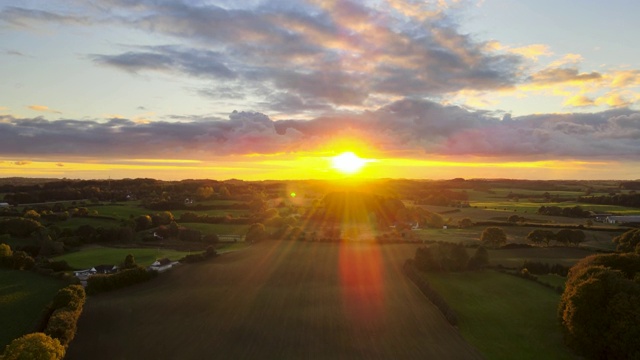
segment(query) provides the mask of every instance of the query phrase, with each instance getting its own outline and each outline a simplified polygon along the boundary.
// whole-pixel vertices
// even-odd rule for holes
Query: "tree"
[[[63,359],[65,354],[65,349],[57,339],[53,339],[45,334],[43,333],[30,333],[14,340],[6,347],[3,359],[6,360],[54,360]]]
[[[255,223],[251,225],[250,226],[245,237],[245,241],[250,242],[258,242],[264,240],[268,237],[268,234],[263,224],[259,223]]]
[[[151,216],[147,215],[141,215],[135,218],[136,227],[136,231],[139,231],[149,229],[153,224]]]
[[[428,220],[428,224],[430,227],[437,228],[441,228],[445,225],[445,221],[443,217],[440,215],[435,213],[431,213],[430,216]]]
[[[508,221],[510,223],[516,223],[520,221],[521,221],[521,217],[517,215],[514,214],[514,215],[509,216]]]
[[[640,357],[640,344],[637,340],[640,336],[640,314],[637,310],[640,306],[640,284],[636,280],[640,274],[640,256],[635,254],[609,254],[605,255],[592,255],[580,261],[572,267],[567,278],[566,286],[558,310],[558,314],[568,345],[586,358],[595,359],[624,359]]]
[[[13,253],[9,245],[3,243],[1,244],[0,245],[0,258],[5,257],[10,257],[14,254]]]
[[[458,221],[458,227],[461,228],[468,228],[474,225],[471,219],[467,218],[464,218]]]
[[[584,242],[586,238],[586,234],[581,230],[572,230],[572,231],[569,243],[574,245],[579,246],[580,243]]]
[[[556,241],[565,245],[568,245],[571,241],[573,234],[572,235],[572,230],[568,229],[560,229],[556,234]]]
[[[499,246],[507,242],[507,238],[506,234],[502,228],[496,227],[489,227],[485,228],[481,235],[480,240],[483,244],[493,246]]]
[[[489,256],[488,252],[485,247],[481,246],[477,248],[474,254],[469,260],[467,267],[470,270],[476,270],[481,269],[489,265]]]
[[[637,229],[633,229],[613,238],[613,242],[618,245],[617,246],[616,250],[622,252],[637,252],[637,248],[640,241],[640,228]]]
[[[463,244],[459,243],[451,246],[449,255],[450,261],[450,269],[454,271],[461,271],[466,269],[469,261],[469,256],[466,249]]]
[[[123,263],[123,267],[124,269],[128,269],[137,267],[136,261],[135,260],[134,255],[130,254],[128,254],[125,258],[124,262]]]
[[[527,240],[532,242],[535,244],[545,243],[548,247],[550,241],[555,238],[555,234],[550,230],[540,229],[536,229],[532,231],[527,235]]]

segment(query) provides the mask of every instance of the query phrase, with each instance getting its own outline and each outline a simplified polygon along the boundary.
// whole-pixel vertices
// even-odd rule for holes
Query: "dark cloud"
[[[233,111],[227,119],[178,116],[169,121],[160,121],[142,124],[126,119],[111,119],[101,122],[82,120],[65,120],[49,121],[42,118],[16,118],[9,116],[0,116],[0,153],[8,155],[35,156],[86,156],[102,158],[124,157],[134,153],[139,157],[160,158],[188,158],[201,159],[232,154],[265,154],[285,152],[312,151],[323,144],[342,136],[354,137],[370,143],[383,151],[423,151],[426,158],[432,155],[481,155],[503,160],[518,158],[539,159],[621,159],[634,160],[640,152],[640,113],[625,108],[596,113],[574,114],[545,114],[501,119],[489,113],[468,110],[457,106],[445,106],[432,102],[406,99],[381,107],[377,110],[348,115],[322,117],[311,120],[286,120],[274,121],[262,113]]]
[[[169,46],[159,46],[155,47],[146,47],[147,51],[122,53],[118,55],[92,55],[91,57],[95,62],[116,67],[126,71],[135,72],[143,70],[168,71],[175,71],[197,77],[228,78],[234,78],[235,74],[218,59],[225,58],[221,53],[211,51],[192,49],[183,49],[179,47]]]

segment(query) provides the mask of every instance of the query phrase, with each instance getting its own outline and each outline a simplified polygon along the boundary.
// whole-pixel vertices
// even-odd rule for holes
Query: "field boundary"
[[[418,288],[432,304],[436,306],[445,318],[452,326],[457,326],[458,322],[458,318],[456,314],[443,297],[430,285],[428,281],[419,275],[411,259],[407,259],[403,266],[403,272]]]

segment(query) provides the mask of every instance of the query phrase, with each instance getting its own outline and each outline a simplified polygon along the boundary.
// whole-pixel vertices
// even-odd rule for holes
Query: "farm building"
[[[630,215],[626,216],[609,216],[606,218],[606,222],[612,224],[634,223],[640,223],[640,215]]]
[[[170,269],[177,264],[179,264],[179,262],[175,261],[171,261],[171,260],[167,258],[162,258],[164,259],[159,259],[149,266],[149,269],[159,271],[157,272],[162,272],[166,271]]]

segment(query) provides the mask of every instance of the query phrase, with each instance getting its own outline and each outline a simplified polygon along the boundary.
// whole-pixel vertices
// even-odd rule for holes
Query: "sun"
[[[331,158],[332,168],[336,169],[336,170],[345,174],[354,174],[360,171],[367,162],[367,160],[361,158],[352,152],[344,152]]]

